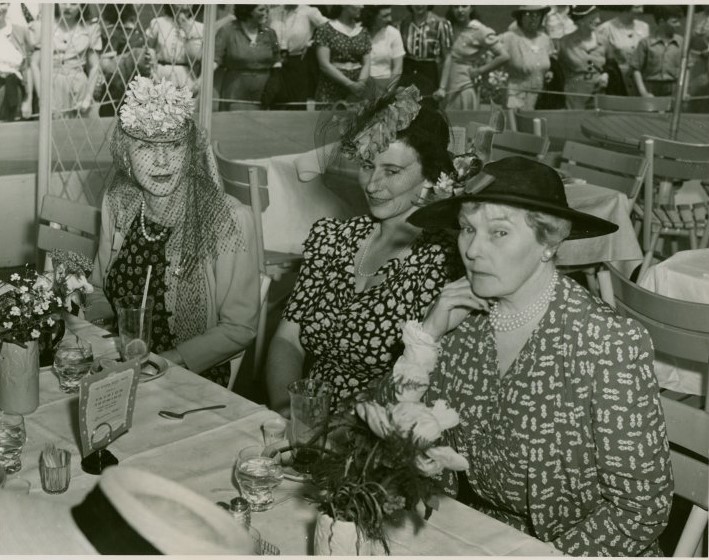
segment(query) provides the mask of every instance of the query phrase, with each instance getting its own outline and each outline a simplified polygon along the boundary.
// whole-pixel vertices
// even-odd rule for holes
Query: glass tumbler
[[[147,358],[150,351],[151,343],[152,320],[154,301],[153,296],[147,296],[145,305],[142,304],[142,296],[129,295],[116,300],[116,307],[118,318],[118,326],[121,356],[124,361],[136,358],[143,360]]]
[[[0,411],[0,462],[8,475],[18,472],[21,468],[21,453],[26,440],[26,436],[24,420],[23,416],[16,414]]]

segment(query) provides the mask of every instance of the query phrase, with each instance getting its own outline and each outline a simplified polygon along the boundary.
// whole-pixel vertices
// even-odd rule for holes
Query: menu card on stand
[[[80,383],[79,400],[79,422],[82,457],[82,466],[85,471],[98,474],[107,466],[118,462],[114,456],[103,449],[110,443],[129,430],[132,424],[136,393],[140,371],[140,361],[136,359],[125,362],[118,362],[104,369],[100,372],[83,378]]]

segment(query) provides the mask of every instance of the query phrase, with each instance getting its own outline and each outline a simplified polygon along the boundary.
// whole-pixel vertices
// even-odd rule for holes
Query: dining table
[[[582,133],[588,138],[600,144],[625,151],[637,152],[640,147],[640,140],[642,136],[650,136],[659,138],[670,139],[670,126],[672,117],[672,113],[629,113],[597,111],[582,120],[580,126]],[[680,120],[676,140],[681,142],[697,144],[707,144],[709,140],[709,116],[701,114],[682,114]]]
[[[180,366],[170,365],[164,373],[138,385],[132,427],[108,446],[120,464],[145,470],[177,482],[214,502],[229,500],[239,494],[233,479],[233,468],[237,451],[249,445],[263,444],[262,427],[266,421],[279,417],[275,412],[211,382]],[[15,476],[31,482],[31,493],[38,499],[61,501],[69,506],[79,503],[98,481],[98,476],[81,471],[78,426],[78,395],[63,393],[50,366],[40,371],[40,403],[38,409],[25,417],[27,440],[21,455],[22,468]],[[445,496],[441,496],[439,509],[415,532],[410,520],[388,533],[393,555],[536,556],[554,556],[562,554],[552,546]],[[274,508],[264,512],[252,512],[251,521],[263,538],[280,549],[281,554],[308,555],[313,553],[313,534],[317,510],[307,499],[308,482],[286,479],[274,490]],[[70,487],[64,494],[45,495],[40,484],[39,455],[47,442],[68,450],[72,453]],[[100,328],[78,317],[68,316],[66,320],[67,336],[75,335],[91,343],[95,356],[115,351],[116,339],[110,337]],[[188,415],[182,421],[158,417],[159,410],[180,411],[224,403],[225,408]],[[7,553],[0,538],[0,554]],[[56,554],[62,554],[61,543],[57,543]],[[26,521],[31,531],[31,520]]]
[[[645,274],[638,282],[639,286],[648,290],[670,298],[691,302],[709,307],[709,249],[697,249],[677,252],[665,260],[651,266]],[[688,360],[661,356],[656,356],[655,371],[660,387],[686,394],[701,395],[706,393],[707,379],[707,364],[692,362]],[[705,328],[709,332],[709,324]]]

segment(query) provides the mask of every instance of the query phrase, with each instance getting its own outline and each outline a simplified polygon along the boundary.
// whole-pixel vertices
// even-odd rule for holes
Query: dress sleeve
[[[237,248],[234,240],[235,250],[220,254],[213,265],[215,278],[215,292],[214,296],[217,313],[217,324],[203,333],[177,345],[178,351],[191,371],[201,372],[230,358],[245,348],[255,338],[259,312],[260,277],[258,270],[255,227],[251,213],[245,206],[234,204],[231,208],[233,217],[240,226],[245,247]]]
[[[215,39],[215,63],[218,67],[222,65],[226,55],[227,46],[229,34],[233,28],[232,24],[228,23],[220,28],[217,32]]]
[[[642,72],[643,67],[645,66],[645,62],[647,58],[648,48],[648,43],[647,39],[642,39],[638,44],[634,52],[629,58],[629,65],[632,70],[636,70]]]
[[[392,26],[389,26],[389,32],[391,35],[391,43],[390,47],[391,51],[391,57],[394,59],[402,57],[406,54],[401,34],[398,29]]]
[[[325,24],[328,20],[320,11],[316,6],[312,6],[308,8],[308,17],[310,21],[313,28],[318,28]]]
[[[330,47],[331,34],[329,31],[330,25],[328,24],[320,27],[316,29],[313,38],[313,44],[317,46]]]
[[[311,307],[313,295],[318,293],[325,282],[323,271],[325,263],[332,258],[335,251],[335,242],[339,221],[333,218],[323,218],[313,225],[304,244],[303,261],[300,268],[297,280],[283,314],[283,318],[292,322],[299,323],[304,315]]]
[[[632,320],[625,320],[619,328],[603,339],[617,341],[608,346],[603,360],[597,362],[590,413],[595,442],[595,453],[599,482],[604,500],[589,516],[553,541],[555,547],[567,554],[583,554],[591,556],[640,556],[648,553],[667,523],[672,499],[673,483],[666,430],[659,394],[659,387],[654,373],[652,343],[647,331]]]

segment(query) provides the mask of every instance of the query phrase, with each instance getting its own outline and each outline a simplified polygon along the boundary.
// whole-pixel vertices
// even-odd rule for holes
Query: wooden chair
[[[607,111],[628,112],[668,112],[672,110],[673,97],[652,97],[630,96],[596,95],[595,101],[597,110]]]
[[[504,130],[494,135],[492,149],[491,160],[497,160],[505,157],[514,156],[522,156],[534,159],[542,160],[547,153],[549,148],[550,142],[548,138],[526,133]],[[472,122],[467,125],[467,137],[470,139],[476,137],[479,128],[488,126],[481,123]]]
[[[296,271],[302,260],[302,255],[272,251],[264,249],[264,239],[261,215],[269,205],[267,174],[266,168],[262,166],[252,165],[234,160],[224,155],[220,149],[218,142],[214,142],[214,151],[218,167],[226,193],[234,197],[251,208],[256,226],[258,266],[262,277],[262,286],[260,302],[260,315],[255,346],[254,373],[259,372],[263,358],[267,312],[267,301],[271,280],[278,280],[285,271]],[[235,381],[236,374],[233,370],[231,375]]]
[[[646,178],[648,163],[647,159],[643,156],[615,152],[607,149],[567,140],[564,145],[561,157],[561,163],[560,170],[572,177],[582,179],[590,183],[621,192],[628,197],[631,207],[634,205]]]
[[[53,250],[71,251],[82,254],[93,260],[98,248],[100,229],[100,210],[92,206],[75,202],[59,197],[47,194],[43,197],[37,239],[37,248],[45,253],[44,258],[46,262],[46,252]],[[47,262],[41,269],[48,270]]]
[[[672,193],[673,185],[690,180],[706,181],[709,176],[709,144],[690,144],[646,136],[642,140],[642,148],[649,165],[644,185],[642,202],[638,210],[642,216],[643,224],[642,245],[645,253],[640,273],[641,277],[651,265],[656,251],[662,252],[664,238],[669,238],[673,241],[672,252],[678,251],[677,238],[687,238],[691,249],[706,248],[709,244],[709,227],[708,222],[709,206],[708,202],[699,202],[692,205],[674,205]]]
[[[671,451],[671,458],[675,482],[675,493],[692,502],[693,506],[673,556],[691,556],[701,549],[701,539],[707,524],[707,502],[709,494],[709,400],[705,392],[703,411],[661,394]],[[655,350],[666,355],[689,359],[706,365],[705,390],[709,391],[709,305],[686,302],[662,296],[646,290],[628,280],[614,267],[608,266],[613,285],[615,307],[622,315],[634,318],[646,327],[652,338]]]
[[[548,137],[547,126],[547,119],[542,117],[536,117],[532,115],[520,113],[520,112],[513,109],[508,109],[508,128],[512,131],[533,134],[537,136]]]

